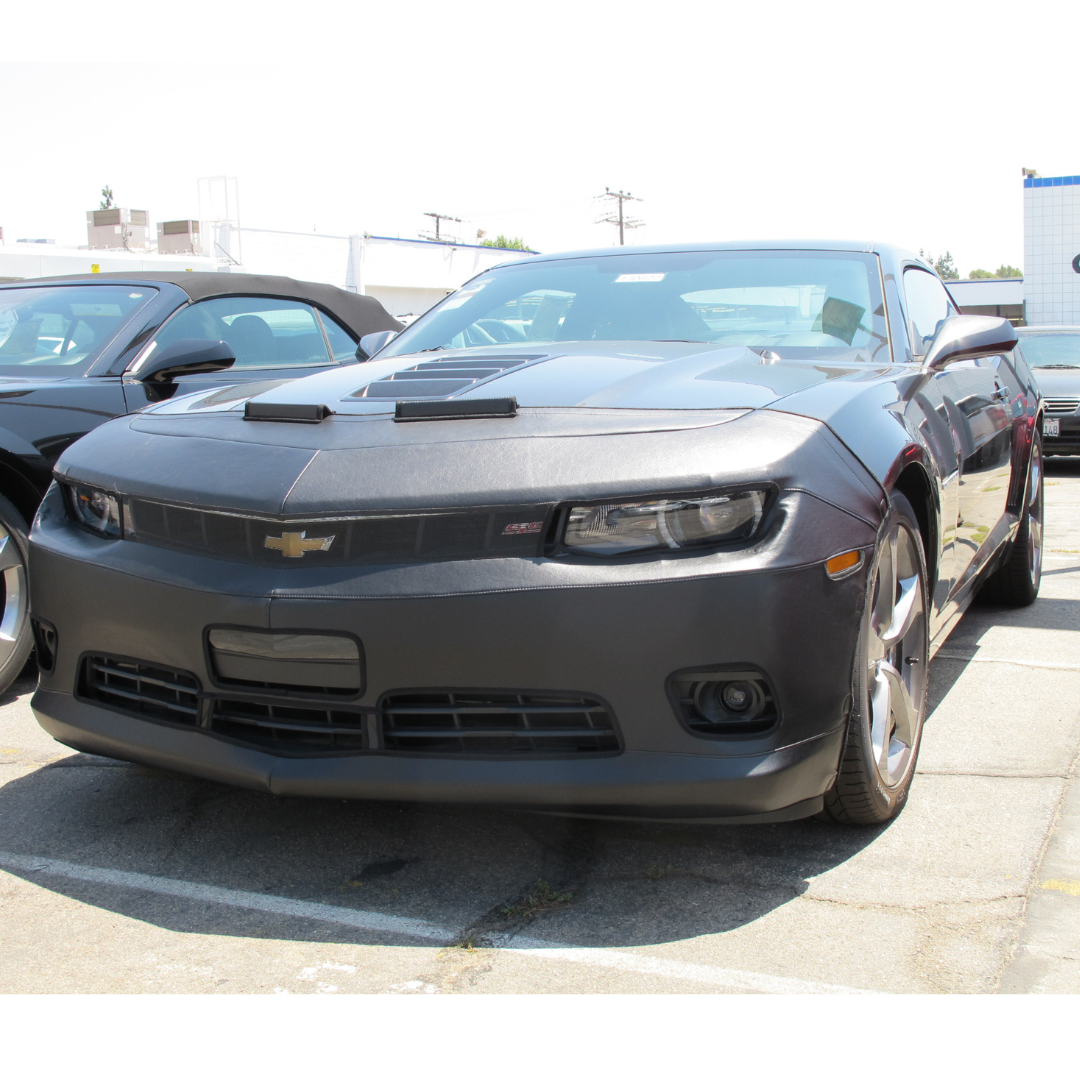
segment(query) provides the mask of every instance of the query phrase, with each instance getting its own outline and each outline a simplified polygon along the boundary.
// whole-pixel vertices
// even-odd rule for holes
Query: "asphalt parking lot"
[[[29,710],[32,680],[22,680],[0,701],[0,991],[11,993],[187,993],[828,992],[1080,992],[1080,785],[1071,780],[1080,740],[1080,464],[1051,464],[1048,469],[1046,559],[1041,599],[1029,610],[971,609],[931,666],[931,709],[910,804],[890,827],[863,831],[806,821],[783,825],[731,827],[605,823],[486,809],[283,799],[73,752],[43,734]]]

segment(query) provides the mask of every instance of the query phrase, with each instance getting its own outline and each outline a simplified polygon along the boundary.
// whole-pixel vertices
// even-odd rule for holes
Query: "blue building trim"
[[[1061,177],[1029,177],[1024,179],[1024,188],[1041,187],[1054,187],[1080,185],[1080,176],[1063,176]]]

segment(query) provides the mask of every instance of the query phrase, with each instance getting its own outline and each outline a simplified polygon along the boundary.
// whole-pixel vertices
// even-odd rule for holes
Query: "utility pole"
[[[624,202],[629,201],[644,201],[640,198],[634,197],[628,192],[619,191],[615,193],[606,187],[605,192],[600,198],[607,198],[616,199],[618,203],[618,216],[609,216],[599,219],[595,223],[604,223],[617,224],[619,229],[619,245],[624,247],[624,230],[642,227],[645,223],[640,219],[624,218]]]
[[[443,221],[461,222],[460,218],[425,211],[424,216],[432,217],[435,221],[435,233],[433,238],[428,234],[421,234],[423,238],[433,239],[437,242],[444,242],[440,232],[440,223]]]

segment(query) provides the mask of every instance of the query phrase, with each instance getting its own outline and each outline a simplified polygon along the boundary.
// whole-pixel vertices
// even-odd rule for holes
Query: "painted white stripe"
[[[500,951],[527,956],[531,959],[537,959],[579,963],[670,979],[689,981],[744,992],[783,994],[872,994],[876,992],[836,985],[670,960],[642,954],[611,950],[562,946],[529,938],[514,938],[512,946],[503,947]]]
[[[328,922],[368,931],[385,932],[449,944],[460,938],[460,933],[420,920],[184,881],[159,876],[87,866],[49,858],[0,852],[0,866],[16,871],[46,874],[68,879],[144,891],[202,903],[213,903],[272,914]],[[874,993],[849,987],[658,958],[639,953],[593,948],[582,948],[525,937],[505,937],[493,946],[499,951],[532,959],[582,964],[714,986],[744,992],[784,994],[861,994]]]
[[[1080,670],[1080,664],[1040,662],[998,657],[970,656],[941,650],[936,654],[935,659],[940,658],[967,662],[1008,664],[1018,666],[1043,669],[1058,670]]]
[[[44,873],[69,879],[140,890],[202,903],[212,903],[278,915],[330,922],[368,931],[385,932],[449,943],[457,936],[453,932],[424,921],[379,913],[183,881],[152,875],[86,866],[53,859],[0,852],[0,866],[25,872]]]

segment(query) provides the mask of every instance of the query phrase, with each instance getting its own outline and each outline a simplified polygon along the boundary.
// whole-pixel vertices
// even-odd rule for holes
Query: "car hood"
[[[1080,396],[1080,368],[1074,369],[1060,369],[1032,368],[1032,373],[1043,395],[1052,397],[1057,396]]]
[[[514,371],[467,390],[470,397],[517,396],[517,416],[400,423],[393,419],[395,396],[369,397],[356,391],[428,359],[414,356],[371,362],[269,388],[234,387],[169,402],[98,427],[64,453],[55,470],[60,477],[155,500],[247,513],[294,516],[440,507],[527,504],[705,490],[736,481],[819,489],[841,505],[861,505],[864,521],[873,517],[881,490],[811,408],[768,409],[762,406],[826,392],[830,381],[847,387],[840,400],[857,396],[859,379],[889,383],[881,368],[866,364],[791,361],[768,363],[750,349],[667,343],[641,355],[596,347],[519,363]],[[328,404],[333,414],[320,423],[246,422],[243,409],[254,388],[259,402]],[[491,350],[469,358],[507,356]],[[882,398],[895,400],[895,386]]]
[[[229,391],[191,396],[154,408],[156,414],[172,415],[241,410],[246,402],[326,404],[337,416],[369,417],[392,412],[397,400],[515,397],[520,408],[647,409],[749,409],[766,407],[787,396],[833,380],[864,380],[875,377],[889,366],[868,363],[857,349],[788,349],[792,355],[781,360],[743,346],[725,347],[694,342],[564,343],[558,348],[549,346],[450,350],[400,356],[349,366],[269,388],[255,395],[239,386]]]

